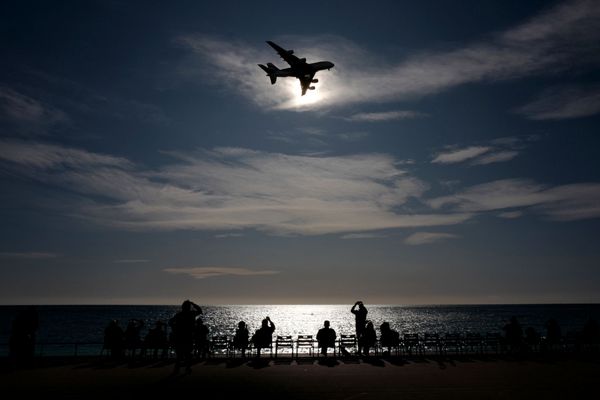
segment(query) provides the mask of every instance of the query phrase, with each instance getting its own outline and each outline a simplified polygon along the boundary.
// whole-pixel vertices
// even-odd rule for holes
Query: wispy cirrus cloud
[[[241,42],[233,42],[201,34],[189,34],[178,37],[177,42],[191,51],[190,55],[180,68],[180,73],[196,80],[207,65],[211,66],[204,77],[206,81],[217,79],[223,85],[265,108],[299,110],[320,109],[353,103],[382,102],[433,94],[466,83],[497,81],[562,70],[576,65],[597,64],[600,60],[596,45],[600,37],[600,9],[593,0],[581,0],[559,4],[506,31],[497,33],[490,38],[445,51],[426,51],[412,54],[401,60],[384,60],[348,40],[333,36],[283,38],[281,44],[296,51],[310,62],[327,59],[336,63],[336,68],[320,73],[317,90],[302,97],[298,96],[299,86],[295,79],[281,79],[274,88],[255,64],[280,59],[263,43],[257,46]],[[364,59],[378,59],[377,63],[365,66]]]
[[[569,86],[564,86],[547,89],[542,93],[534,101],[519,108],[517,112],[532,120],[558,120],[585,117],[600,113],[600,85],[596,84],[595,85],[577,86],[573,85]]]
[[[427,202],[435,209],[445,208],[457,212],[471,212],[476,213],[488,211],[515,208],[528,208],[551,219],[559,221],[570,221],[600,217],[600,184],[593,182],[580,183],[554,186],[543,185],[527,179],[503,179],[470,187],[451,195],[432,199]]]
[[[234,276],[239,277],[272,275],[279,274],[281,271],[271,270],[253,270],[245,268],[219,267],[193,267],[191,268],[169,268],[163,269],[163,271],[172,274],[181,274],[189,276],[196,279],[203,279],[220,276]]]
[[[519,152],[514,150],[507,150],[505,151],[499,151],[491,154],[487,154],[480,157],[472,161],[472,165],[485,165],[494,163],[510,161],[519,155]]]
[[[461,237],[458,235],[446,233],[430,232],[417,232],[405,238],[404,243],[410,245],[420,245],[429,244],[440,241],[450,239],[455,239]]]
[[[539,137],[532,135],[520,137],[514,136],[497,138],[483,144],[466,146],[466,147],[457,145],[447,146],[441,151],[435,154],[431,162],[439,164],[454,164],[466,162],[468,161],[470,165],[485,165],[494,163],[510,161],[519,155],[523,149],[527,148],[532,142],[539,140]]]
[[[218,234],[214,236],[215,238],[219,239],[235,237],[241,237],[246,236],[242,233],[225,233],[223,234]]]
[[[352,233],[341,236],[341,239],[367,239],[382,238],[387,237],[386,235],[374,233]]]
[[[0,86],[0,120],[4,120],[12,125],[10,132],[16,133],[20,135],[30,135],[45,134],[53,126],[60,123],[68,123],[70,120],[66,113],[39,100],[5,86]]]
[[[372,122],[378,122],[394,120],[398,120],[420,118],[425,117],[428,115],[423,113],[407,110],[395,110],[397,111],[376,112],[364,113],[360,113],[354,114],[349,117],[345,118],[349,121]]]
[[[117,168],[129,168],[133,166],[131,162],[124,158],[90,152],[84,150],[46,143],[6,139],[0,139],[0,160],[32,168],[41,169],[48,169],[64,167],[77,169],[86,168],[110,167]]]
[[[70,214],[101,224],[124,229],[143,230],[236,230],[249,228],[279,235],[316,235],[328,233],[362,232],[393,228],[450,225],[465,221],[472,215],[461,213],[439,213],[424,209],[417,213],[412,206],[407,212],[402,209],[409,199],[421,197],[429,185],[401,168],[402,162],[384,154],[362,154],[343,156],[313,155],[293,155],[263,152],[240,148],[221,148],[191,152],[167,152],[175,161],[156,170],[142,169],[125,159],[48,144],[13,141],[0,152],[0,162],[16,174],[77,193],[82,200],[69,207]],[[33,158],[27,155],[40,153],[39,149],[48,150]]]
[[[448,164],[458,163],[475,158],[485,153],[489,152],[493,148],[486,146],[471,146],[465,148],[453,149],[438,153],[435,157],[431,162],[433,163]]]
[[[59,255],[55,253],[43,252],[0,252],[0,258],[19,259],[51,259],[59,257]]]

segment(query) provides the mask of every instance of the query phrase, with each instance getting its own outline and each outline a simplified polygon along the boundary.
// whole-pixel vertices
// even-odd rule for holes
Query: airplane
[[[276,50],[280,57],[290,65],[290,68],[280,69],[271,63],[267,63],[267,66],[260,64],[257,65],[268,74],[272,84],[275,84],[278,77],[295,77],[300,80],[302,95],[305,95],[307,90],[314,90],[316,86],[311,86],[311,83],[317,83],[319,79],[313,79],[315,74],[321,70],[329,70],[334,67],[334,63],[327,61],[323,61],[312,63],[307,63],[305,58],[299,58],[295,56],[293,50],[286,50],[271,41],[266,41],[270,46]]]

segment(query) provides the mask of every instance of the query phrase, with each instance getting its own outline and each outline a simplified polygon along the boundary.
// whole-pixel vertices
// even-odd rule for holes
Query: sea
[[[546,322],[550,319],[557,320],[564,335],[577,334],[590,319],[600,320],[600,304],[485,305],[425,305],[421,306],[385,305],[365,305],[368,310],[367,320],[372,321],[378,333],[381,323],[389,322],[392,328],[401,333],[457,333],[461,334],[472,333],[503,333],[502,329],[512,316],[516,317],[524,329],[531,326],[544,336]],[[142,335],[158,321],[166,322],[180,310],[180,306],[163,305],[46,305],[36,307],[39,318],[39,328],[36,339],[38,343],[38,353],[48,355],[63,353],[68,354],[74,352],[74,344],[78,344],[78,354],[96,354],[101,346],[104,330],[110,320],[116,319],[124,329],[130,319],[144,320]],[[274,335],[285,335],[316,334],[325,320],[329,320],[333,329],[339,334],[354,333],[354,316],[350,311],[352,304],[338,305],[200,305],[203,312],[201,317],[210,330],[210,335],[233,335],[239,321],[244,321],[251,332],[259,328],[263,318],[269,316],[276,327]],[[25,306],[0,306],[0,356],[7,356],[12,321]]]

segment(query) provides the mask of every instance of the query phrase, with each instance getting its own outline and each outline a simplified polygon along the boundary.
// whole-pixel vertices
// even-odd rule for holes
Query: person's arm
[[[195,310],[196,311],[196,315],[203,314],[202,309],[197,304],[192,302],[192,306]]]

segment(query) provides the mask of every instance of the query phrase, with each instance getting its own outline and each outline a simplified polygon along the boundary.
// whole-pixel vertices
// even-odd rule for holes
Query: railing
[[[466,354],[504,354],[517,352],[526,353],[565,353],[580,352],[600,354],[600,343],[585,343],[568,336],[563,337],[558,343],[549,344],[543,337],[536,343],[521,342],[518,346],[509,344],[503,337],[496,335],[428,335],[405,334],[398,342],[383,346],[379,340],[372,349],[372,355],[421,356],[431,355]],[[103,343],[97,342],[37,342],[35,348],[35,355],[39,357],[56,356],[100,356],[109,354]],[[319,353],[314,351],[318,345],[316,340],[305,335],[300,335],[285,346],[289,348],[290,353],[284,353],[294,357],[313,357]],[[239,349],[234,349],[232,341],[225,337],[219,337],[218,342],[209,341],[209,357],[223,357],[228,358],[240,356]],[[143,344],[134,350],[123,348],[125,355],[132,357],[149,357],[154,352],[154,348],[144,348]],[[174,350],[170,346],[164,349],[158,349],[162,357],[174,357]],[[0,343],[0,357],[7,357],[9,353],[9,343]],[[262,353],[271,357],[276,354],[276,339],[269,350]],[[335,342],[337,348],[349,346],[340,336]],[[257,353],[251,342],[247,350],[249,355]],[[346,352],[338,355],[351,354]]]

